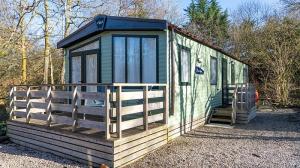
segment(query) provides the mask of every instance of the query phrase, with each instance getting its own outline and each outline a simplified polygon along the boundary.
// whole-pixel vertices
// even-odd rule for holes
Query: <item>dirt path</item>
[[[140,167],[200,167],[265,167],[295,167],[300,168],[300,110],[290,110],[280,110],[277,112],[262,112],[258,113],[256,118],[247,125],[238,125],[233,129],[202,127],[196,129],[188,134],[176,139],[167,145],[154,152],[147,155],[142,159],[126,167],[142,168]]]

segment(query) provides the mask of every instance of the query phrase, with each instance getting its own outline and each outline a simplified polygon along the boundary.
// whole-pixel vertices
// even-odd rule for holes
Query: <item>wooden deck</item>
[[[168,103],[167,86],[164,84],[115,84],[89,84],[49,85],[31,86],[27,85],[13,86],[10,93],[10,120],[8,123],[8,135],[12,141],[18,144],[45,151],[90,165],[97,167],[103,163],[111,167],[121,167],[130,163],[150,152],[167,143],[168,139],[168,131],[167,127],[168,117]]]

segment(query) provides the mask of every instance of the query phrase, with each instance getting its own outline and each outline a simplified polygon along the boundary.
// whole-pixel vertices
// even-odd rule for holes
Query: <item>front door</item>
[[[222,59],[222,105],[225,106],[223,105],[228,105],[228,90],[227,86],[228,84],[227,79],[228,81],[227,76],[227,59],[223,58]]]

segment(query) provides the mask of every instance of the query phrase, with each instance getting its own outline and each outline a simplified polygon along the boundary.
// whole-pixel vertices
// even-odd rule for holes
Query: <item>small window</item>
[[[231,84],[235,84],[235,65],[232,61],[231,66]]]
[[[246,66],[243,70],[243,79],[244,83],[248,83],[248,69]]]
[[[211,57],[210,66],[210,84],[213,85],[217,85],[217,58],[213,57]]]
[[[191,76],[191,62],[190,49],[186,47],[180,46],[179,45],[180,63],[180,83],[183,85],[188,85],[190,84]]]

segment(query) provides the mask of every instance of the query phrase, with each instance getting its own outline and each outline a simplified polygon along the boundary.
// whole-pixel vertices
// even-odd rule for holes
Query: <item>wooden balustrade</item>
[[[105,132],[105,138],[108,139],[115,134],[118,138],[122,138],[122,131],[133,128],[143,126],[144,130],[147,131],[150,123],[159,122],[167,125],[168,119],[168,89],[166,84],[129,84],[116,83],[112,84],[81,84],[51,85],[41,85],[37,86],[31,85],[21,85],[12,87],[10,93],[10,109],[11,107],[10,117],[12,120],[17,117],[20,118],[25,118],[28,124],[32,119],[45,121],[48,126],[55,124],[63,124],[72,126],[72,131],[76,131],[79,128],[85,128],[96,129]],[[86,91],[88,87],[103,88],[101,92],[96,92]]]
[[[234,122],[233,120],[234,123],[237,115],[238,112],[240,116],[247,116],[256,108],[255,99],[255,87],[253,84],[245,83],[247,84],[242,83],[240,84],[236,84],[235,89],[233,95],[232,106],[233,110],[232,113],[232,118],[234,118]]]

